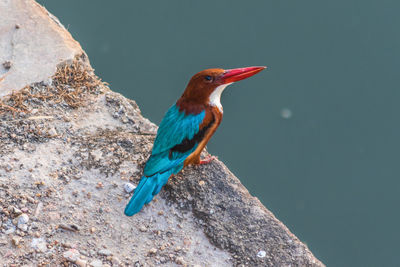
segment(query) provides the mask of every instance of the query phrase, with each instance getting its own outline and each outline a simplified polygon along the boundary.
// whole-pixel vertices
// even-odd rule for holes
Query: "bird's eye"
[[[208,75],[206,77],[205,75],[205,79],[208,81],[211,81],[212,79],[212,77]]]

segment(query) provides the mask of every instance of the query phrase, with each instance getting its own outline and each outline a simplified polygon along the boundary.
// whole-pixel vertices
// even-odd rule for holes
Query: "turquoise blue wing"
[[[152,154],[146,164],[144,171],[144,175],[140,181],[131,199],[125,209],[125,215],[131,216],[140,211],[144,204],[148,204],[167,182],[170,176],[179,172],[183,167],[185,159],[197,148],[199,141],[204,134],[204,130],[199,130],[199,126],[203,122],[205,115],[205,111],[196,115],[187,115],[179,111],[178,107],[175,105],[169,109],[160,125],[153,147]]]
[[[182,169],[185,160],[197,147],[198,143],[196,142],[189,143],[199,131],[199,127],[205,116],[205,111],[198,114],[191,114],[187,115],[183,112],[180,112],[178,107],[174,104],[167,112],[162,121],[158,130],[156,139],[155,139],[151,157],[149,159],[146,164],[144,171],[144,175],[148,177],[158,173],[162,173],[173,169],[173,174],[178,172]]]

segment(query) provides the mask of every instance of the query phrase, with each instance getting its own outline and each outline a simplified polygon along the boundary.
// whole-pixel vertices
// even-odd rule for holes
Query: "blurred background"
[[[305,243],[318,258],[329,266],[398,266],[399,232],[400,174],[399,154],[400,74],[400,2],[393,0],[344,0],[328,1],[314,0],[196,1],[82,1],[78,0],[60,1],[40,0],[41,4],[59,18],[86,51],[97,74],[115,90],[138,103],[144,115],[159,125],[165,111],[179,98],[191,76],[202,69],[213,67],[231,68],[255,65],[268,65],[269,69],[249,79],[230,86],[223,94],[224,120],[208,146],[209,151],[220,158],[240,179],[252,194],[256,196]]]

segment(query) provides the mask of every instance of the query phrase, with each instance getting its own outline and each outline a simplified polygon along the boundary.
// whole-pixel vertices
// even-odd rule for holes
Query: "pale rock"
[[[57,65],[68,60],[73,60],[75,56],[83,53],[79,43],[74,40],[70,34],[61,24],[56,17],[52,16],[47,10],[32,0],[11,0],[11,1],[0,1],[0,14],[2,14],[0,21],[0,63],[10,62],[10,68],[0,67],[0,98],[14,90],[22,89],[26,84],[48,80],[55,73]]]
[[[133,192],[136,187],[136,186],[131,183],[127,182],[129,183],[125,183],[124,185],[124,189],[126,193],[130,193]]]
[[[18,218],[18,226],[23,225],[21,224],[25,224],[29,221],[29,217],[28,215],[24,213],[25,214],[21,214]]]
[[[21,239],[22,238],[18,236],[14,236],[12,239],[12,241],[13,245],[18,246],[20,243]]]
[[[43,253],[47,251],[47,245],[46,241],[42,238],[33,238],[31,242],[31,247],[37,251]]]
[[[101,260],[97,259],[94,259],[96,260],[92,260],[90,263],[90,266],[93,267],[103,267],[103,264]]]
[[[63,253],[63,257],[67,260],[71,262],[76,262],[76,261],[80,256],[80,254],[78,250],[76,249],[70,249],[68,250]]]

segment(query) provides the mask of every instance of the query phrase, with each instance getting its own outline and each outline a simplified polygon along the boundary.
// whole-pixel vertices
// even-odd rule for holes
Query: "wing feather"
[[[153,175],[156,173],[162,173],[171,169],[174,168],[174,173],[178,172],[183,168],[183,164],[185,160],[196,148],[198,144],[197,144],[192,148],[186,151],[171,151],[172,148],[182,143],[186,139],[192,139],[199,131],[199,126],[202,122],[205,116],[205,111],[198,114],[191,114],[187,115],[183,112],[180,112],[178,107],[174,104],[167,112],[162,121],[158,130],[156,140],[155,138],[152,154],[146,164],[144,171],[144,175],[148,177]]]

